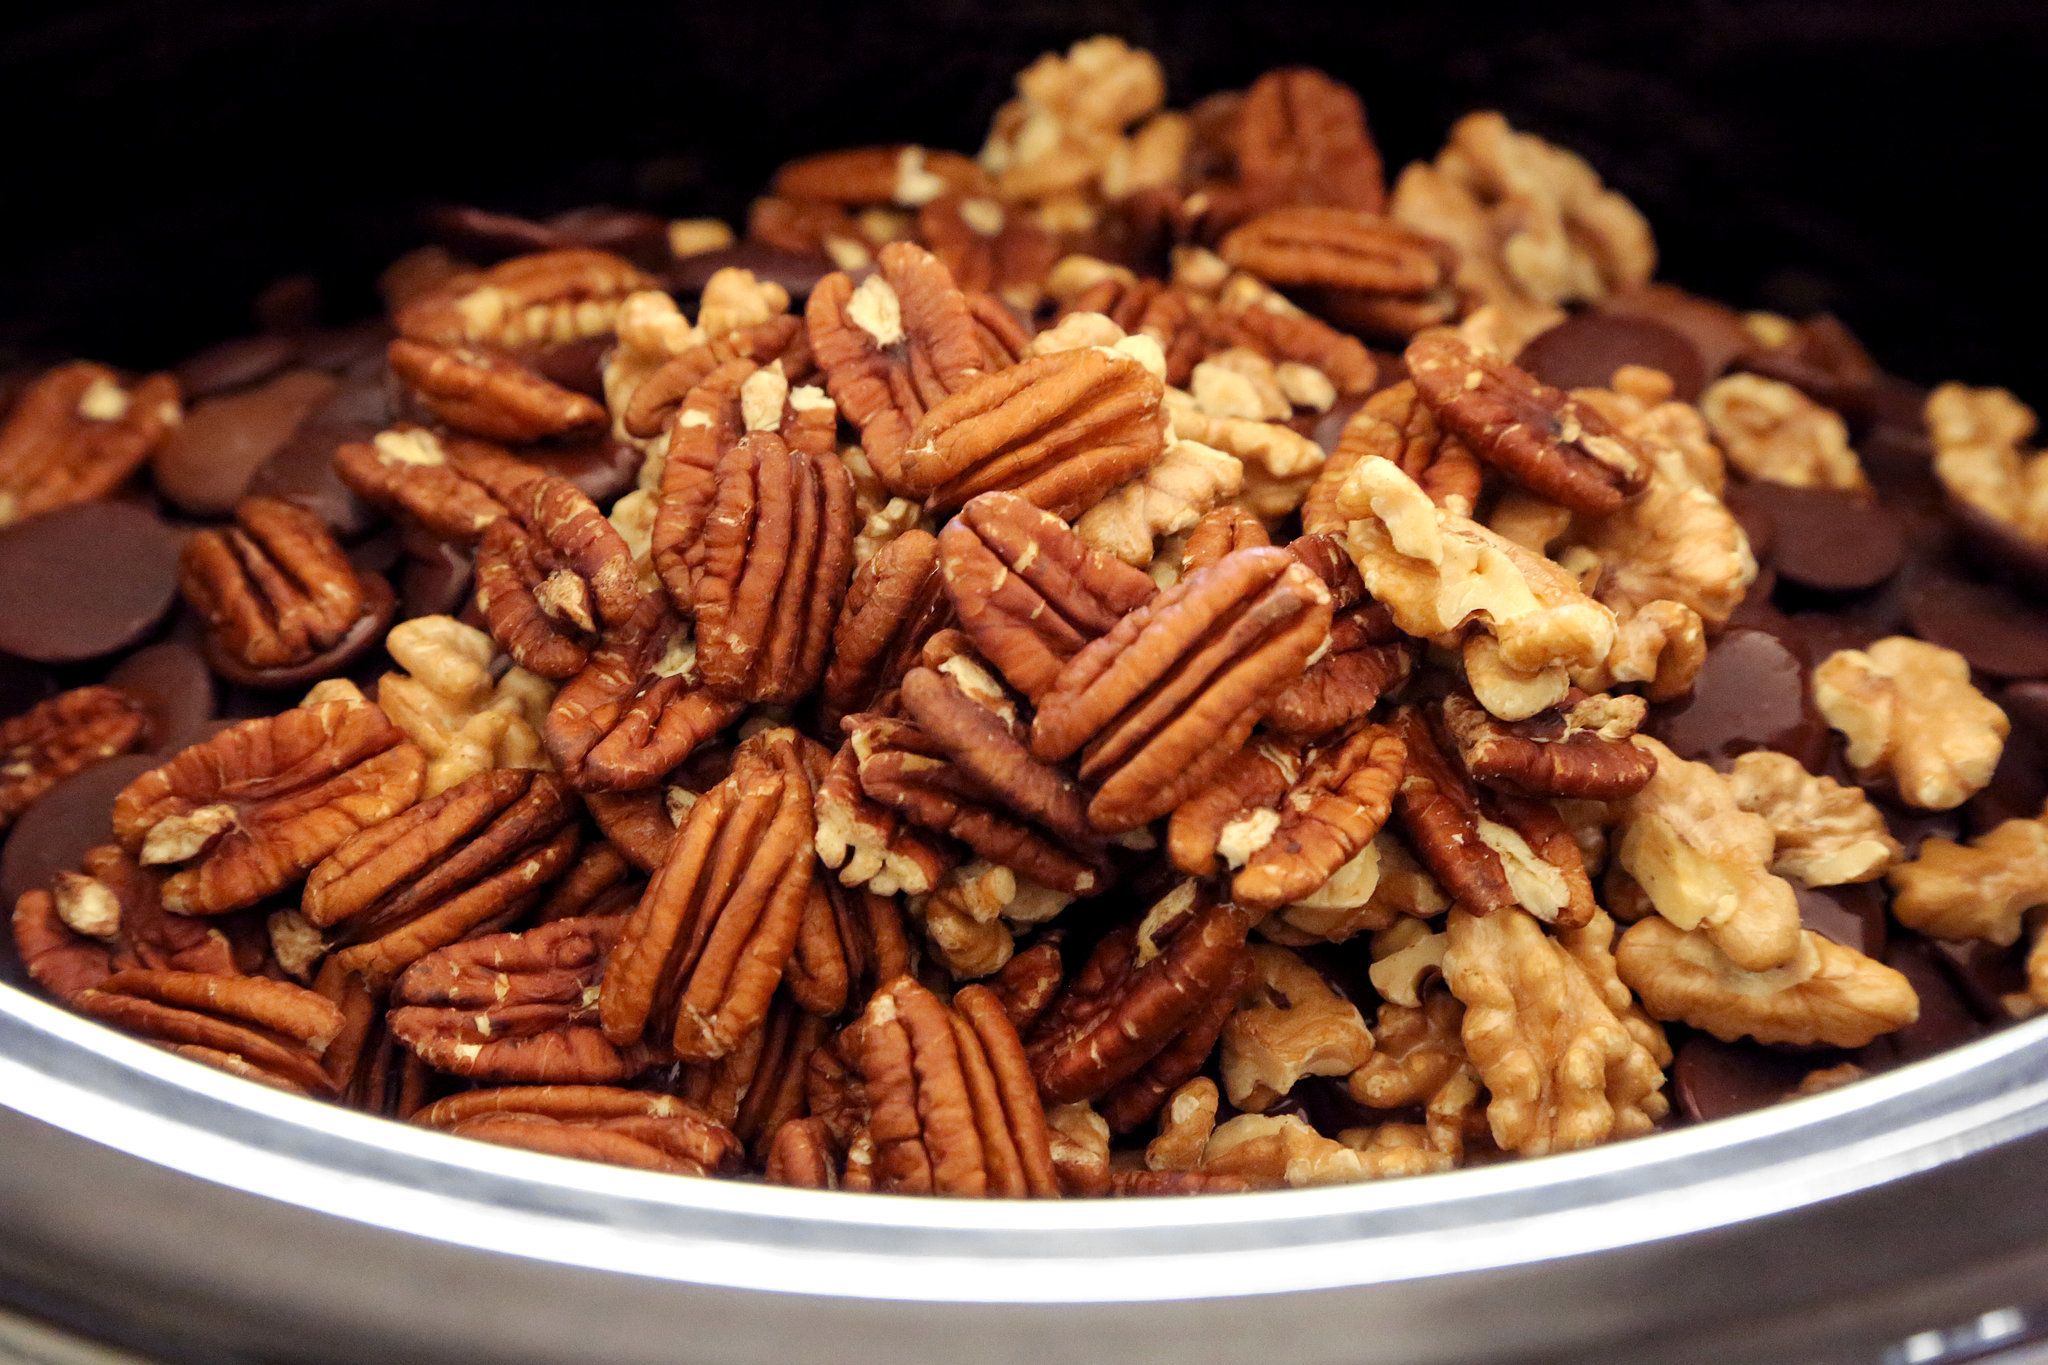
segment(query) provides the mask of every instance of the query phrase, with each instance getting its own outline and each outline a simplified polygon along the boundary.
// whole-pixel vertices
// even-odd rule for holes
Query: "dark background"
[[[1891,367],[1915,379],[2001,383],[2048,403],[2040,195],[2048,5],[2036,0],[1726,0],[1562,6],[1329,4],[1268,0],[1232,5],[1063,2],[629,4],[584,0],[544,7],[471,0],[304,0],[300,3],[31,0],[0,20],[0,122],[9,137],[0,186],[0,364],[66,350],[145,367],[244,328],[253,290],[285,272],[320,269],[335,321],[370,310],[375,269],[416,239],[416,209],[434,198],[541,214],[595,200],[736,219],[773,165],[797,152],[895,138],[973,150],[1015,71],[1040,52],[1096,31],[1117,32],[1161,55],[1176,105],[1284,62],[1315,62],[1360,88],[1390,168],[1433,152],[1456,115],[1483,105],[1584,153],[1649,215],[1663,250],[1661,276],[1746,306],[1838,311]]]

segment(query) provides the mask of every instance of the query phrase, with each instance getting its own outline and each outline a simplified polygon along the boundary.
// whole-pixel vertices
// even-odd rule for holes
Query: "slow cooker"
[[[27,1360],[356,1361],[1217,1361],[1280,1354],[1303,1365],[1511,1360],[1919,1362],[2048,1360],[2048,1020],[2030,1022],[1840,1091],[1567,1157],[1335,1189],[1168,1201],[945,1203],[660,1177],[483,1146],[272,1093],[160,1052],[0,984],[0,1356]],[[334,315],[368,312],[374,268],[409,243],[430,198],[536,213],[599,200],[734,219],[775,162],[802,149],[901,138],[970,148],[1011,74],[1039,51],[1106,29],[1159,52],[1178,98],[1237,83],[1278,61],[1317,62],[1361,89],[1391,165],[1430,152],[1456,113],[1485,105],[1587,154],[1658,226],[1666,277],[1746,306],[1836,311],[1897,371],[2048,392],[2034,320],[2045,291],[2020,197],[2048,14],[2023,3],[1592,4],[1545,16],[1482,3],[1447,12],[1381,6],[893,3],[880,6],[537,7],[318,0],[286,10],[246,4],[22,6],[0,31],[0,97],[13,135],[0,295],[0,361],[78,352],[149,366],[238,328],[234,304],[277,275],[315,269]]]

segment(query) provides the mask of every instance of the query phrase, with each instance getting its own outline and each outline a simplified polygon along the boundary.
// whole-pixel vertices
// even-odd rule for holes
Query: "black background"
[[[2048,6],[2037,0],[1731,0],[1562,6],[1326,4],[971,3],[660,5],[581,0],[545,7],[461,0],[56,4],[35,0],[0,21],[0,123],[9,139],[0,180],[0,363],[69,350],[143,367],[245,328],[251,293],[279,274],[318,268],[336,321],[370,310],[375,269],[416,239],[415,212],[433,199],[538,213],[599,201],[736,218],[776,162],[803,151],[898,138],[974,150],[1013,73],[1039,52],[1095,31],[1117,32],[1160,54],[1176,105],[1288,61],[1318,64],[1360,88],[1390,168],[1433,151],[1457,114],[1484,105],[1584,153],[1649,215],[1663,250],[1662,276],[1745,306],[1838,311],[1890,366],[1914,379],[2001,383],[2048,403],[2048,305],[2039,210]]]

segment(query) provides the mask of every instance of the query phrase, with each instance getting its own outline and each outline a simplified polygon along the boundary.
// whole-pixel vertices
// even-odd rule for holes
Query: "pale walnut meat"
[[[69,690],[39,703],[19,715],[0,722],[0,834],[49,789],[68,776],[100,760],[137,749],[149,740],[150,719],[138,702],[114,687],[88,686]]]
[[[377,433],[369,442],[347,442],[337,447],[332,461],[338,477],[359,497],[386,511],[405,514],[431,534],[461,545],[474,545],[491,523],[509,515],[508,506],[522,487],[543,472],[490,443],[407,425]]]
[[[1416,1009],[1422,1005],[1429,983],[1441,979],[1443,959],[1449,943],[1446,933],[1432,932],[1426,922],[1404,917],[1371,934],[1372,964],[1367,975],[1384,1002]]]
[[[381,990],[424,954],[462,939],[504,927],[537,902],[549,884],[569,870],[580,843],[575,800],[563,782],[551,774],[511,769],[482,773],[349,838],[310,873],[301,901],[300,914],[336,948],[337,965]]]
[[[1050,1104],[1100,1099],[1118,1111],[1111,1124],[1125,1131],[1149,1120],[1168,1094],[1198,1072],[1220,1033],[1249,962],[1245,949],[1246,917],[1225,902],[1203,896],[1190,881],[1157,902],[1140,924],[1123,926],[1106,936],[1033,1027],[1026,1046],[1042,1094]]]
[[[467,346],[437,347],[399,337],[389,343],[388,368],[432,419],[477,437],[518,444],[599,428],[605,421],[605,409],[587,395],[565,389],[508,356]]]
[[[1450,900],[1393,829],[1385,829],[1311,895],[1281,908],[1259,924],[1259,933],[1268,940],[1297,948],[1319,942],[1342,943],[1362,932],[1376,932],[1396,924],[1404,917],[1431,919],[1447,910]]]
[[[584,1084],[549,1084],[468,1091],[439,1100],[416,1113],[410,1121],[457,1136],[542,1153],[676,1175],[737,1175],[745,1166],[740,1139],[689,1103],[671,1095]]]
[[[1195,1171],[1200,1167],[1208,1139],[1216,1126],[1221,1098],[1217,1082],[1207,1077],[1196,1077],[1175,1090],[1160,1111],[1158,1135],[1145,1147],[1146,1168],[1153,1171]]]
[[[485,530],[476,563],[476,605],[493,637],[523,667],[546,678],[564,679],[582,670],[600,630],[627,622],[640,606],[639,572],[628,546],[591,500],[564,479],[544,475],[522,486],[509,505],[512,515],[491,523]]]
[[[1764,750],[1738,756],[1727,777],[1741,808],[1763,816],[1772,826],[1776,841],[1771,871],[1811,888],[1877,880],[1901,857],[1902,847],[1890,834],[1883,815],[1858,787],[1841,785],[1829,777],[1812,775],[1790,755]]]
[[[852,570],[853,496],[844,467],[833,455],[820,458],[792,449],[773,433],[753,432],[720,461],[716,472],[714,501],[697,540],[685,554],[695,615],[698,665],[707,688],[720,697],[743,702],[790,703],[812,690],[824,674],[826,652]]]
[[[1617,957],[1617,921],[1602,910],[1586,924],[1577,929],[1557,933],[1554,938],[1574,960],[1629,1033],[1661,1067],[1669,1070],[1675,1055],[1664,1029],[1644,1008],[1621,977]]]
[[[389,1026],[393,1036],[430,1067],[449,1074],[497,1084],[611,1084],[629,1079],[662,1059],[659,1050],[642,1044],[614,1047],[599,1027],[596,992],[622,924],[617,917],[562,919],[522,933],[499,933],[455,943],[426,955],[404,972],[393,989]]]
[[[1315,969],[1288,948],[1264,944],[1250,946],[1251,971],[1221,1034],[1221,1074],[1229,1101],[1240,1110],[1263,1113],[1284,1098],[1305,1076],[1348,1076],[1370,1057],[1374,1041],[1357,1007],[1334,990]]]
[[[1459,259],[1458,284],[1501,312],[1520,318],[1546,315],[1565,302],[1599,299],[1650,280],[1656,261],[1655,243],[1645,219],[1622,195],[1607,188],[1583,158],[1534,136],[1514,131],[1498,112],[1473,113],[1458,121],[1434,163],[1416,162],[1404,169],[1393,190],[1388,211],[1394,219],[1453,246]],[[1535,333],[1516,326],[1521,340]]]
[[[837,752],[830,767],[818,783],[813,806],[817,827],[814,846],[820,860],[845,887],[864,887],[878,895],[915,894],[931,891],[954,859],[940,839],[927,834],[888,807],[868,797],[860,785],[858,749],[851,738]]]
[[[163,886],[163,904],[175,913],[209,915],[241,909],[294,884],[348,837],[405,809],[417,799],[425,776],[426,758],[377,707],[358,698],[331,700],[236,724],[135,779],[115,797],[111,821],[116,838],[146,866],[175,868]]]
[[[1787,964],[1762,972],[1744,971],[1701,932],[1683,930],[1654,916],[1633,925],[1623,935],[1615,953],[1620,975],[1654,1018],[1682,1021],[1727,1041],[1746,1036],[1765,1043],[1804,1046],[1818,1044],[1854,1048],[1915,1021],[1920,1003],[1911,984],[1901,973],[1812,931],[1804,931],[1798,953]]]
[[[1035,356],[1009,368],[980,377],[926,411],[903,448],[895,476],[883,471],[895,491],[926,499],[928,508],[941,511],[959,506],[982,492],[1014,491],[1031,503],[1064,518],[1076,517],[1111,490],[1149,467],[1166,448],[1161,381],[1130,356],[1090,347]]]
[[[1683,930],[1699,930],[1746,971],[1762,971],[1788,963],[1800,950],[1798,899],[1791,886],[1771,871],[1777,839],[1769,821],[1742,808],[1730,779],[1704,764],[1680,759],[1656,739],[1638,735],[1633,742],[1656,757],[1654,778],[1622,807],[1620,839],[1614,862],[1640,885],[1659,915]]]
[[[1339,493],[1338,504],[1347,518],[1346,541],[1368,591],[1389,610],[1398,628],[1424,640],[1453,634],[1473,623],[1497,642],[1501,663],[1525,677],[1597,664],[1606,658],[1615,636],[1613,612],[1587,596],[1569,574],[1547,560],[1464,517],[1436,506],[1418,485],[1389,460],[1367,456],[1354,465]]]
[[[1276,524],[1298,508],[1326,461],[1321,447],[1286,424],[1205,409],[1199,400],[1179,390],[1167,390],[1164,404],[1170,419],[1172,436],[1180,443],[1193,442],[1238,460],[1242,473],[1243,485],[1233,502],[1269,524]]]
[[[1411,342],[1404,356],[1420,398],[1431,407],[1446,430],[1456,435],[1478,456],[1539,495],[1586,514],[1602,515],[1616,511],[1646,487],[1652,470],[1643,452],[1589,405],[1543,383],[1511,364],[1488,357],[1450,332],[1431,332]]]
[[[1454,907],[1449,916],[1444,976],[1465,1007],[1462,1034],[1469,1059],[1492,1096],[1487,1111],[1496,1143],[1527,1156],[1574,1149],[1647,1132],[1668,1109],[1659,1063],[1629,1032],[1576,961],[1530,916],[1515,909],[1479,916]]]
[[[2048,457],[2024,445],[2038,426],[2034,411],[2009,392],[1998,388],[1973,389],[1954,382],[1938,386],[1927,398],[1924,409],[1927,428],[1935,448],[1935,472],[1952,497],[2037,544],[2048,544]]]
[[[515,665],[497,673],[497,648],[488,633],[445,616],[416,617],[391,628],[384,645],[403,673],[383,673],[377,684],[378,703],[395,725],[427,755],[428,765],[422,796],[433,796],[479,773],[498,768],[540,768],[548,765],[539,731],[556,691],[553,684]]]
[[[190,1059],[288,1091],[326,1097],[335,1090],[321,1062],[323,1052],[342,1028],[341,1011],[325,998],[303,987],[262,977],[137,968],[120,971],[66,1001],[70,1007],[87,1016],[135,1034]]]
[[[890,541],[854,570],[843,608],[833,629],[831,650],[820,693],[820,722],[828,733],[835,733],[843,716],[867,709],[901,681],[932,634],[945,624],[950,612],[943,573],[940,541],[928,532],[913,529]]]
[[[877,270],[857,288],[843,273],[825,277],[812,291],[805,309],[811,344],[837,409],[860,430],[867,457],[890,490],[902,493],[903,455],[927,411],[982,377],[982,351],[966,302],[944,265],[923,249],[908,243],[890,243],[876,256]]]
[[[1047,762],[1080,754],[1079,775],[1097,786],[1089,805],[1089,821],[1110,835],[1135,828],[1168,811],[1205,784],[1239,746],[1285,685],[1298,675],[1330,630],[1331,596],[1323,582],[1291,555],[1274,548],[1252,548],[1227,556],[1126,615],[1110,633],[1084,647],[1063,668],[1052,690],[1042,697],[1032,727],[1032,753]]]
[[[779,727],[763,731],[739,747],[731,775],[693,804],[669,853],[625,927],[604,978],[599,1002],[605,1037],[617,1047],[672,1031],[675,1053],[685,1061],[713,1061],[737,1048],[760,1026],[796,944],[810,890],[815,830],[812,788],[796,732]]]
[[[1105,34],[1075,42],[1065,54],[1045,52],[1015,77],[1016,96],[997,110],[978,160],[1004,201],[1046,201],[1043,210],[1063,210],[1090,226],[1095,218],[1091,198],[1101,192],[1124,144],[1123,130],[1159,108],[1165,93],[1164,74],[1155,56]]]
[[[1313,68],[1297,67],[1268,71],[1247,90],[1231,138],[1237,176],[1248,203],[1260,209],[1287,204],[1322,204],[1377,213],[1386,197],[1380,156],[1371,139],[1357,92]]]
[[[1700,397],[1698,408],[1730,463],[1750,479],[1788,486],[1858,492],[1869,488],[1856,452],[1849,447],[1847,426],[1835,412],[1813,401],[1793,385],[1759,375],[1743,373],[1718,379]]]
[[[1242,511],[1230,502],[1245,488],[1245,466],[1237,457],[1194,441],[1175,439],[1146,471],[1110,492],[1075,520],[1074,531],[1085,543],[1135,567],[1155,565],[1160,540],[1189,531],[1206,515],[1216,511]]]
[[[1846,759],[1865,780],[1888,774],[1904,802],[1925,809],[1954,809],[1989,782],[2011,726],[2004,712],[1971,684],[1969,664],[1961,654],[1910,637],[1894,636],[1877,641],[1864,650],[1838,650],[1813,670],[1813,701],[1830,725],[1847,738]]]
[[[1011,869],[978,858],[948,871],[930,895],[911,897],[908,912],[922,929],[927,955],[957,981],[991,977],[1014,960],[1014,933],[1002,915],[1018,894],[1018,878]],[[1059,904],[1068,899],[1052,892]]]
[[[1403,335],[1456,318],[1461,302],[1453,282],[1457,259],[1445,245],[1390,219],[1357,209],[1304,205],[1271,209],[1231,230],[1217,248],[1228,263],[1278,287],[1317,290],[1322,311],[1342,324],[1363,330]]]
[[[1384,1124],[1369,1130],[1346,1130],[1341,1140],[1324,1136],[1299,1115],[1242,1114],[1217,1127],[1205,1146],[1200,1170],[1211,1176],[1236,1175],[1255,1188],[1314,1187],[1454,1169],[1463,1153],[1462,1110],[1476,1103],[1477,1086],[1469,1081],[1431,1106],[1428,1125]]]
[[[1034,506],[1017,494],[986,493],[970,501],[939,535],[938,546],[943,581],[962,625],[980,653],[1016,688],[1034,702],[1045,696],[1067,661],[1154,595],[1151,577],[1088,546],[1057,517]]]
[[[1350,1075],[1347,1085],[1352,1097],[1371,1108],[1388,1109],[1424,1104],[1467,1064],[1462,1032],[1465,1006],[1445,988],[1437,987],[1422,995],[1420,1005],[1412,1007],[1390,1002],[1381,1003],[1374,1026],[1375,1052]]]
[[[1468,518],[1476,508],[1483,480],[1480,462],[1460,439],[1443,431],[1430,407],[1419,399],[1412,381],[1404,380],[1371,396],[1344,425],[1337,444],[1305,497],[1301,510],[1305,533],[1342,535],[1349,518],[1338,503],[1339,493],[1351,469],[1362,459],[1374,455],[1392,462],[1418,484],[1434,503]]]
[[[268,497],[245,497],[236,504],[234,526],[199,530],[187,539],[180,556],[180,590],[186,601],[207,623],[206,652],[216,671],[247,682],[267,670],[297,670],[323,657],[370,647],[395,609],[393,594],[382,578],[357,572],[322,518],[293,504]]]
[[[1906,927],[1941,939],[1976,939],[2007,947],[2019,939],[2028,911],[2048,903],[2048,825],[2038,819],[2010,819],[1964,844],[1933,836],[1922,842],[1915,858],[1890,870],[1893,912]]]
[[[42,511],[99,498],[113,492],[151,457],[183,419],[177,382],[168,374],[151,375],[130,387],[114,371],[97,363],[77,361],[45,371],[23,390],[0,427],[0,527]]]
[[[1017,1035],[993,994],[983,987],[964,987],[949,1005],[910,978],[900,977],[877,989],[855,1029],[857,1063],[866,1112],[861,1134],[872,1148],[872,1187],[885,1192],[947,1194],[974,1197],[1058,1197],[1061,1188],[1053,1164],[1047,1120]]]
[[[1340,395],[1371,393],[1378,379],[1378,365],[1361,340],[1310,314],[1270,286],[1244,272],[1229,273],[1227,264],[1210,255],[1208,259],[1226,276],[1211,290],[1183,282],[1184,272],[1176,265],[1175,287],[1188,295],[1191,321],[1205,346],[1212,352],[1240,346],[1266,357],[1277,366],[1301,365],[1322,375]]]
[[[612,418],[611,432],[614,438],[639,448],[649,461],[658,461],[666,448],[665,420],[675,400],[671,393],[647,391],[652,380],[678,358],[705,342],[704,331],[684,316],[671,296],[659,289],[632,292],[622,300],[614,323],[616,343],[605,360],[601,376],[605,405]],[[786,290],[779,306],[771,310],[778,314],[788,309]],[[648,466],[642,463],[643,488],[647,487]]]
[[[1579,687],[1602,690],[1635,683],[1644,684],[1643,694],[1651,701],[1674,701],[1689,694],[1706,659],[1708,629],[1697,611],[1681,603],[1659,599],[1634,607],[1623,606],[1616,609],[1616,636],[1606,660],[1596,667],[1573,669],[1570,682]]]
[[[12,911],[13,944],[31,979],[64,1002],[121,970],[152,969],[232,975],[238,972],[228,940],[212,923],[166,912],[161,901],[159,879],[145,870],[120,845],[106,844],[85,852],[79,872],[59,871],[49,888],[35,888],[21,895]]]
[[[394,322],[402,337],[436,347],[488,346],[512,350],[529,350],[602,336],[613,331],[622,303],[635,292],[657,289],[660,282],[615,255],[591,249],[565,249],[515,257],[478,274],[462,274],[411,300],[397,311]]]
[[[1631,796],[1652,778],[1656,759],[1628,741],[1646,716],[1647,706],[1639,697],[1569,694],[1561,705],[1519,722],[1503,722],[1486,711],[1467,692],[1446,693],[1434,718],[1466,773],[1481,784],[1515,795],[1609,801]]]

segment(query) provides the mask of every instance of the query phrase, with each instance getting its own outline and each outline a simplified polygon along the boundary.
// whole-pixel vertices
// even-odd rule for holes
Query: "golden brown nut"
[[[1771,824],[1776,841],[1771,871],[1812,888],[1867,881],[1880,877],[1901,855],[1901,847],[1889,832],[1885,819],[1860,788],[1838,784],[1832,778],[1810,774],[1791,756],[1766,749],[1738,756],[1728,775],[1737,802],[1743,809],[1763,816]]]
[[[1927,398],[1924,411],[1928,431],[1935,447],[1935,472],[1951,496],[2036,544],[2048,543],[2048,459],[2023,445],[2035,432],[2037,421],[2034,411],[2004,389],[1972,389],[1953,382],[1937,387]]]
[[[494,679],[497,648],[488,633],[445,616],[416,617],[393,627],[384,641],[392,659],[406,672],[383,674],[377,685],[378,703],[396,726],[428,755],[428,771],[422,795],[433,796],[476,774],[496,768],[536,768],[548,765],[539,731],[556,690],[551,683],[514,664]]]
[[[0,723],[0,832],[57,782],[97,761],[138,748],[148,740],[149,721],[140,704],[113,687],[86,686],[64,692]]]
[[[546,678],[566,678],[582,670],[600,629],[629,621],[642,602],[638,569],[624,540],[587,497],[563,479],[545,475],[519,487],[511,505],[512,515],[486,526],[476,563],[476,604],[495,639],[521,666]]]
[[[320,1057],[342,1026],[341,1012],[325,998],[294,984],[257,977],[158,969],[123,969],[68,1000],[71,1007],[90,1017],[137,1034],[184,1056],[283,1089],[314,1095],[330,1095],[334,1090]]]
[[[1835,412],[1813,401],[1792,385],[1759,375],[1745,373],[1726,376],[1712,384],[1699,399],[1699,410],[1728,459],[1750,479],[1796,487],[1867,491],[1868,484],[1855,451],[1849,447],[1846,423]]]
[[[735,1135],[690,1104],[673,1096],[597,1085],[551,1084],[470,1091],[437,1101],[413,1116],[413,1122],[458,1136],[567,1157],[680,1175],[737,1174],[744,1164],[741,1143]]]
[[[182,419],[177,382],[168,374],[152,375],[129,388],[106,366],[80,361],[47,370],[25,389],[0,427],[0,527],[42,511],[103,497],[120,485],[159,448]]]
[[[1332,989],[1314,968],[1288,949],[1272,945],[1251,946],[1252,971],[1221,1034],[1221,1073],[1230,1102],[1239,1109],[1262,1113],[1283,1099],[1304,1076],[1347,1076],[1365,1063],[1372,1053],[1373,1039],[1356,1006]]]
[[[1875,642],[1866,650],[1838,650],[1814,669],[1812,684],[1815,704],[1831,725],[1847,738],[1846,759],[1865,778],[1889,773],[1906,803],[1940,811],[1956,807],[1989,782],[2010,727],[2006,714],[1971,685],[1969,664],[1960,653],[1908,637],[1892,636]]]
[[[59,871],[49,889],[35,888],[21,896],[12,912],[13,945],[33,981],[64,1002],[119,971],[139,968],[233,975],[237,970],[228,940],[216,927],[204,921],[165,912],[158,881],[117,844],[107,844],[85,852],[81,872]]]
[[[236,506],[234,527],[196,531],[186,542],[180,557],[180,589],[186,601],[208,624],[206,650],[217,671],[244,673],[296,668],[352,643],[370,645],[393,610],[392,594],[383,580],[357,572],[323,520],[288,501],[246,496]]]
[[[2048,903],[2048,825],[2039,819],[2012,819],[1962,845],[1939,836],[1923,840],[1914,859],[1890,870],[1889,877],[1893,892],[1892,910],[1901,923],[1910,928],[1943,939],[1977,939],[2006,947],[2018,941],[2028,910]]]
[[[1442,986],[1423,995],[1419,1006],[1381,1003],[1374,1027],[1375,1051],[1349,1078],[1348,1087],[1354,1098],[1370,1107],[1386,1109],[1423,1104],[1467,1064],[1461,1032],[1465,1009],[1461,1001]]]

